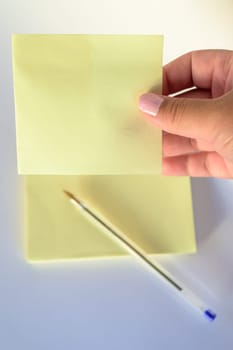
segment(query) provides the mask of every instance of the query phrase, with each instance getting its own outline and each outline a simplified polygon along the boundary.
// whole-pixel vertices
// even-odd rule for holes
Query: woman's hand
[[[163,171],[164,175],[210,176],[216,177],[233,178],[233,51],[221,50],[202,50],[188,53],[178,58],[165,66],[163,70],[163,95],[157,95],[150,93],[140,96],[139,107],[143,112],[152,117],[155,125],[163,130]],[[182,90],[194,87],[191,91],[184,92],[175,97],[168,97],[168,95],[182,91]]]

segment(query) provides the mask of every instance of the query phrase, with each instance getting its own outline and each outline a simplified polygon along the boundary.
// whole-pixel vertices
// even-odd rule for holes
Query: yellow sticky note
[[[63,175],[98,174],[144,174],[161,173],[161,133],[142,117],[137,106],[137,100],[140,94],[146,92],[152,88],[157,92],[161,92],[162,62],[162,36],[148,35],[47,35],[30,34],[28,35],[13,35],[13,62],[18,162],[18,170],[20,174],[59,174]]]
[[[104,231],[90,221],[78,210],[72,204],[64,194],[62,190],[68,190],[89,205],[88,206],[107,218],[113,225],[125,233],[149,254],[160,253],[190,253],[195,251],[195,241],[190,182],[189,178],[181,177],[167,177],[151,175],[124,175],[120,176],[25,176],[27,242],[26,243],[27,256],[30,261],[39,261],[98,257],[128,254],[106,235]]]

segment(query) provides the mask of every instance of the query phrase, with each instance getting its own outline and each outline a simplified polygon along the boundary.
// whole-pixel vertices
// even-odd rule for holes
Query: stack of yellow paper
[[[161,171],[161,133],[138,112],[137,99],[140,94],[151,89],[161,92],[162,68],[162,37],[150,35],[15,35],[13,39],[13,57],[18,163],[19,174],[25,175],[26,217],[26,234],[27,257],[31,260],[67,259],[118,255],[126,253],[77,211],[72,206],[64,195],[62,190],[69,190],[95,208],[149,253],[170,253],[193,252],[195,248],[195,243],[190,184],[188,178],[168,178],[158,175]]]

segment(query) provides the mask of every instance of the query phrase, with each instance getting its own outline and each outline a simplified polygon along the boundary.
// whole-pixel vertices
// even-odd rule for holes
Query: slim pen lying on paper
[[[115,241],[132,254],[138,258],[159,275],[168,283],[179,292],[192,304],[200,310],[209,320],[213,321],[216,317],[216,313],[211,310],[204,305],[203,302],[189,291],[183,288],[179,283],[160,267],[154,263],[154,261],[148,256],[146,252],[124,234],[116,229],[109,223],[105,220],[98,216],[94,211],[90,209],[81,201],[68,191],[64,190],[64,192],[69,199],[72,204],[83,211],[89,219],[100,225]]]

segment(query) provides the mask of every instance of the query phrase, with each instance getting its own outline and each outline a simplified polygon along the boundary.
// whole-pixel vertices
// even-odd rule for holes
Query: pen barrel
[[[182,289],[181,294],[182,292],[183,297],[191,304],[196,307],[200,309],[200,311],[204,312],[207,309],[204,304],[202,300],[189,290],[185,289]]]
[[[125,249],[130,253],[134,255],[151,268],[161,277],[165,280],[171,285],[179,292],[180,292],[187,301],[202,312],[211,322],[216,318],[216,314],[211,310],[205,306],[201,299],[189,290],[185,288],[185,289],[170,276],[163,268],[156,264],[154,262],[141,247],[140,247],[134,242],[126,235],[115,227],[105,218],[98,213],[96,213],[88,208],[84,203],[71,199],[71,201],[74,205],[80,209],[84,216],[85,216],[94,224],[100,227],[108,236]]]

